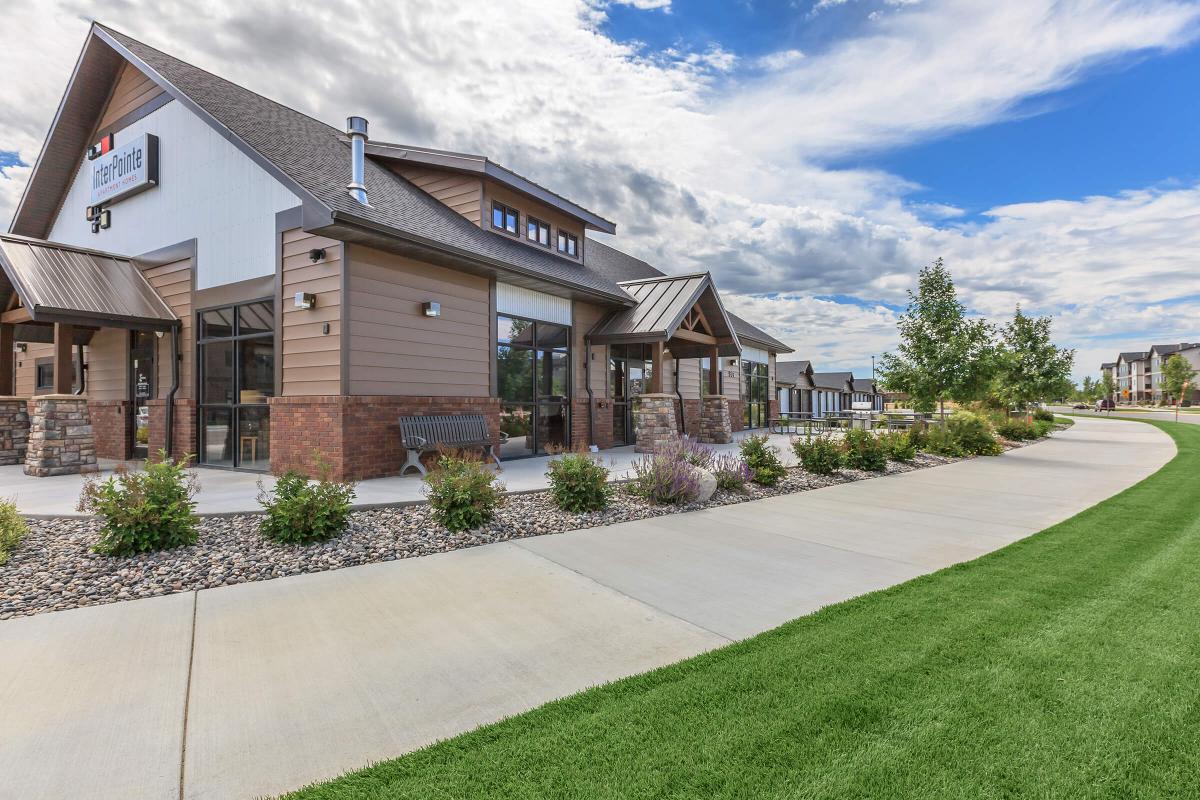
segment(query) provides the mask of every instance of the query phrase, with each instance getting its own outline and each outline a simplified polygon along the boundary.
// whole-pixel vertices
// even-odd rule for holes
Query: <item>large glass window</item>
[[[633,411],[635,400],[638,396],[649,391],[652,368],[652,346],[644,344],[610,345],[609,374],[610,392],[613,402],[613,439],[615,444],[634,444],[636,439]]]
[[[501,403],[501,430],[509,437],[501,449],[501,458],[512,458],[568,447],[569,441],[570,327],[504,315],[497,315],[497,388]]]
[[[200,460],[202,464],[266,471],[270,462],[270,422],[267,401],[275,393],[275,323],[273,303],[269,300],[203,311],[200,316],[199,362],[200,370]]]
[[[744,384],[743,391],[743,407],[744,427],[748,429],[765,427],[767,425],[769,388],[768,364],[764,363],[742,360]]]

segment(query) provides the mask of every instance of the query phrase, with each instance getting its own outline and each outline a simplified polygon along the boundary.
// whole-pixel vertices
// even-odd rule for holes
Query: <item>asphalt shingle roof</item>
[[[308,195],[326,207],[405,236],[431,242],[511,266],[518,271],[602,294],[626,304],[630,299],[614,281],[587,267],[483,230],[386,167],[367,158],[365,176],[370,206],[361,205],[345,191],[350,179],[350,148],[344,132],[160,51],[110,28],[97,26],[263,158]]]
[[[852,372],[826,372],[824,373],[815,373],[812,375],[815,387],[826,389],[836,389],[840,391],[845,390],[846,384],[854,378]]]

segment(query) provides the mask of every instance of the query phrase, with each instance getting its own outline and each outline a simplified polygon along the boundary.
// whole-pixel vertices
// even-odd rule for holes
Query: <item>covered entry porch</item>
[[[698,427],[685,432],[702,441],[721,444],[733,441],[729,401],[720,391],[720,358],[741,355],[741,345],[708,272],[690,275],[655,278],[619,284],[638,301],[637,305],[606,317],[585,336],[589,345],[606,345],[609,351],[610,397],[613,417],[614,445],[633,444],[638,452],[650,452],[662,441],[684,431],[685,400],[699,402]],[[690,397],[681,389],[679,363],[695,359],[707,364],[706,376]],[[669,383],[666,366],[669,360],[676,366]]]
[[[129,258],[107,253],[6,234],[0,236],[0,354],[0,465],[23,464],[25,474],[38,477],[95,471],[100,456],[124,457],[126,443],[132,444],[136,422],[140,415],[148,428],[148,442],[160,442],[168,453],[176,420],[172,400],[178,387],[178,336],[180,321]],[[139,334],[170,337],[173,380],[158,414],[152,413],[150,397],[139,397],[138,380],[129,381],[124,400],[110,406],[112,419],[97,420],[88,396],[89,359],[85,354],[101,331],[129,332],[128,346],[111,357],[131,359]],[[34,377],[29,395],[17,393],[16,357],[32,344],[50,344],[50,356],[32,364]]]

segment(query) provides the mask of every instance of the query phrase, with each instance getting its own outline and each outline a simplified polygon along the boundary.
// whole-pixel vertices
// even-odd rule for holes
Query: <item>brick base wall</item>
[[[172,455],[177,459],[189,454],[194,462],[198,453],[197,432],[197,411],[195,403],[191,400],[175,399],[174,404]],[[149,411],[149,423],[148,456],[150,460],[158,460],[160,451],[166,448],[166,399],[154,399],[146,401]]]
[[[780,404],[777,398],[768,400],[768,417],[766,421],[768,426],[770,425],[770,420],[777,419],[780,413]]]
[[[95,441],[96,454],[98,458],[129,460],[132,456],[132,436],[134,416],[134,406],[130,401],[124,400],[101,401],[89,400],[88,404]]]
[[[734,433],[745,429],[744,418],[744,402],[740,399],[729,399],[729,409],[731,429]]]
[[[271,431],[271,472],[278,474],[292,469],[314,477],[320,473],[319,461],[324,461],[332,478],[343,480],[358,480],[399,474],[405,460],[398,417],[449,414],[484,414],[495,446],[499,444],[499,400],[494,398],[403,396],[303,396],[270,399]]]
[[[699,399],[685,399],[683,402],[683,411],[684,431],[692,438],[697,438],[701,430],[701,417],[702,401]]]

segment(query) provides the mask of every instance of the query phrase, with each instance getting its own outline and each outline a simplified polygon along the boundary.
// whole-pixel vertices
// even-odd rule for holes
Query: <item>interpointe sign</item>
[[[92,174],[90,202],[93,206],[112,203],[158,185],[158,137],[150,134],[143,135],[92,160]]]

